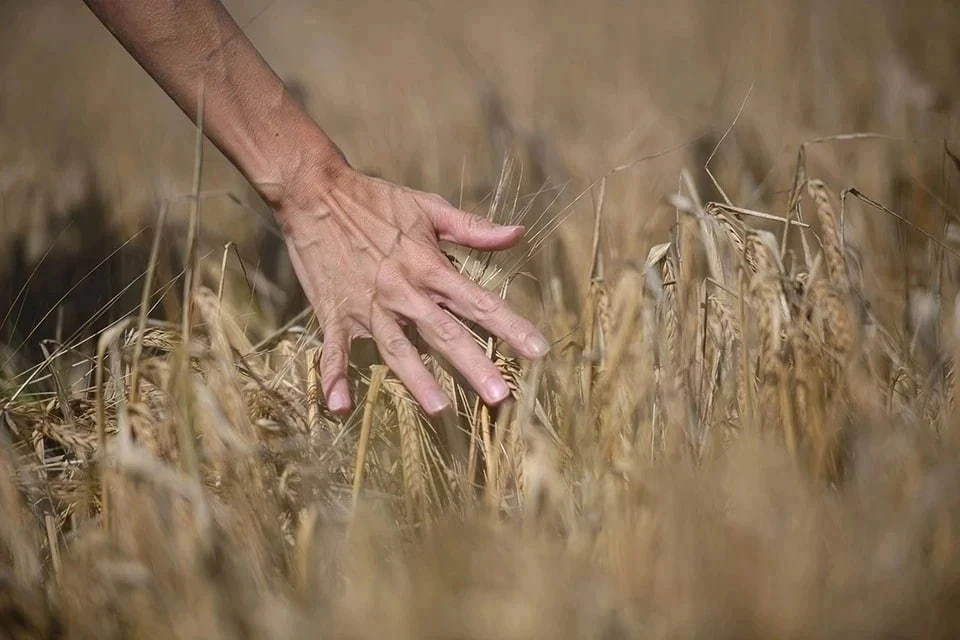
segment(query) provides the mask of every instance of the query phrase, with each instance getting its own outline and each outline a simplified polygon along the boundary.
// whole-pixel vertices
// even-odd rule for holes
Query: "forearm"
[[[337,170],[342,160],[336,147],[288,93],[282,82],[262,58],[218,0],[165,0],[146,2],[123,0],[86,0],[87,4],[122,44],[191,119],[195,119],[201,90],[204,97],[204,132],[239,169],[269,202],[278,203],[286,187],[296,176],[306,173],[317,175]]]

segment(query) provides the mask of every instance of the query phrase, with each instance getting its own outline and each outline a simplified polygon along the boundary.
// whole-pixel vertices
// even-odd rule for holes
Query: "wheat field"
[[[196,167],[195,131],[77,2],[16,0],[0,5],[0,467],[0,638],[758,638],[957,637],[960,633],[960,395],[954,365],[960,354],[960,95],[960,12],[952,3],[774,0],[644,2],[388,3],[228,2],[239,22],[355,164],[372,173],[434,192],[494,220],[528,225],[524,244],[502,255],[448,248],[463,273],[504,295],[538,323],[553,345],[544,361],[524,362],[479,328],[469,327],[511,385],[512,400],[491,411],[445,362],[426,350],[423,358],[454,402],[450,415],[428,419],[368,343],[356,345],[350,362],[355,412],[336,418],[323,407],[316,365],[324,345],[264,208],[214,150]],[[182,240],[195,220],[201,249],[191,253]],[[189,176],[199,168],[204,182],[192,193]]]

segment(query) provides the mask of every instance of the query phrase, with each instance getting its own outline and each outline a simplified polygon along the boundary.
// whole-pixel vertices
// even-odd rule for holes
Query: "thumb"
[[[508,226],[496,224],[484,217],[464,212],[448,204],[444,203],[434,208],[432,216],[435,228],[441,240],[452,242],[471,248],[483,250],[500,250],[513,247],[524,234],[524,226]]]

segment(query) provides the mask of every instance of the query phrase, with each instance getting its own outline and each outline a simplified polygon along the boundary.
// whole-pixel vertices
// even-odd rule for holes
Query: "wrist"
[[[287,156],[280,170],[281,178],[280,189],[274,194],[274,199],[267,198],[278,217],[311,209],[339,184],[343,181],[352,170],[339,148],[317,128],[315,132],[316,137],[305,138],[302,145]]]
[[[347,162],[339,149],[294,99],[281,87],[281,93],[273,106],[262,107],[256,115],[257,126],[245,128],[249,133],[238,136],[241,142],[228,149],[228,155],[237,165],[260,195],[275,212],[295,208],[295,202],[304,199],[303,189],[309,185],[329,189],[339,174],[348,168]]]

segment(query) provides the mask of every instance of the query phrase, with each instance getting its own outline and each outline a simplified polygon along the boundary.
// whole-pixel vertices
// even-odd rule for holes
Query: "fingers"
[[[422,337],[462,374],[488,405],[497,405],[509,395],[509,388],[497,368],[462,324],[406,279],[384,270],[381,281],[385,286],[385,294],[382,299],[387,309],[413,322]],[[436,260],[446,265],[445,270],[450,271],[450,265],[437,255]],[[411,346],[406,341],[401,347]],[[417,364],[423,365],[417,356]],[[428,272],[433,273],[437,269],[432,269]]]
[[[335,414],[346,414],[351,408],[351,401],[348,382],[349,348],[349,337],[346,332],[336,329],[328,328],[324,334],[324,340],[320,358],[321,385],[327,404],[328,409]]]
[[[514,246],[522,236],[525,229],[521,226],[508,226],[498,225],[483,217],[464,212],[438,198],[437,202],[427,209],[440,239],[476,249],[485,250],[502,250]]]
[[[448,265],[431,274],[430,288],[446,298],[448,307],[460,316],[471,319],[504,340],[520,353],[529,358],[543,357],[549,350],[549,344],[532,323],[510,310],[500,297],[468,279]],[[463,212],[439,198],[437,203],[429,210],[440,239],[450,241],[473,248],[488,250],[509,248],[519,241],[525,231],[522,226],[499,226],[485,218]]]
[[[409,341],[397,322],[382,311],[374,311],[371,320],[371,332],[384,362],[400,379],[428,414],[437,415],[450,406],[450,401],[441,389],[433,376],[424,365],[415,346]]]
[[[452,268],[439,269],[432,278],[431,287],[446,300],[445,305],[459,316],[470,319],[505,341],[525,357],[533,359],[545,356],[549,349],[549,343],[531,322],[511,310],[502,298],[467,278]]]
[[[509,389],[498,369],[468,332],[454,317],[424,296],[415,293],[411,298],[408,314],[414,321],[421,336],[462,374],[488,405],[497,405],[509,396]]]

